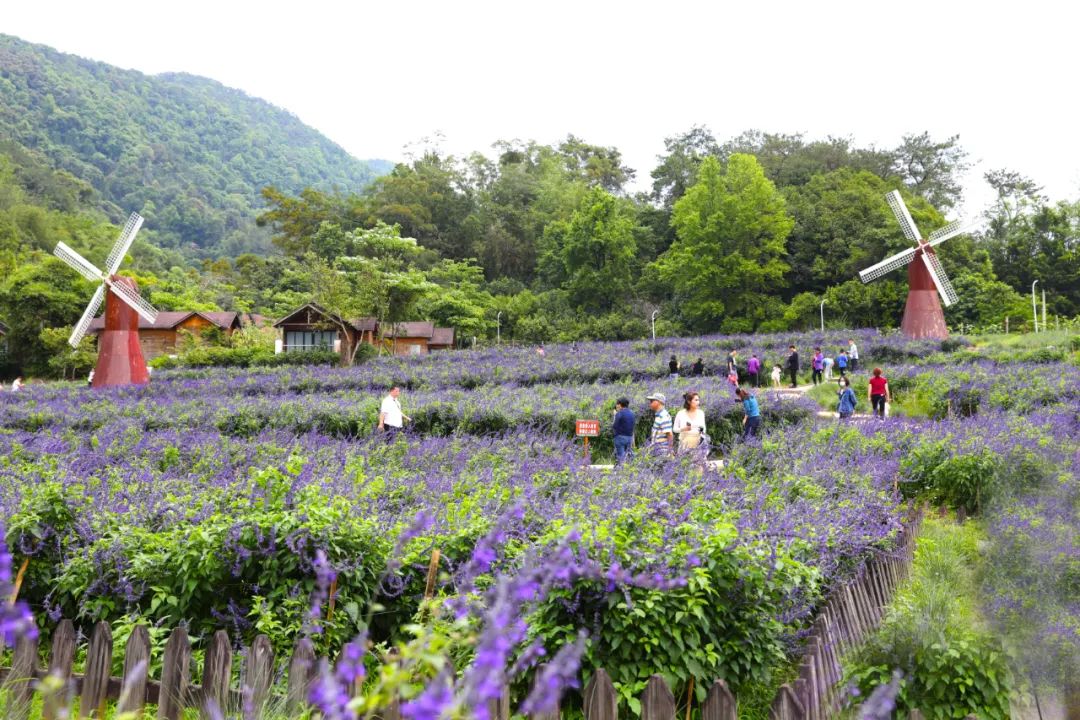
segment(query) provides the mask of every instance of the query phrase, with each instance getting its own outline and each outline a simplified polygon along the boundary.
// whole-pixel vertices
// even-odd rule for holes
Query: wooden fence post
[[[737,704],[734,696],[723,679],[717,679],[709,690],[702,708],[702,720],[737,720]]]
[[[254,709],[256,717],[260,717],[273,680],[274,660],[273,650],[266,635],[259,634],[255,639],[249,651],[246,664],[246,671],[243,676],[245,689],[249,689],[251,694],[251,704]]]
[[[587,685],[584,694],[584,713],[586,720],[617,720],[617,697],[610,676],[602,669],[597,669]]]
[[[641,698],[642,720],[675,720],[675,703],[673,694],[662,676],[654,674],[650,678]]]
[[[119,712],[133,712],[141,716],[146,700],[146,690],[148,682],[151,650],[148,628],[141,624],[134,628],[127,641],[125,655],[120,703],[118,707]]]
[[[783,684],[770,709],[769,714],[770,720],[802,720],[806,717],[805,709],[793,689],[787,684]]]
[[[158,720],[180,720],[187,700],[190,668],[191,647],[186,631],[181,627],[177,627],[172,632],[165,646],[158,705]]]
[[[287,685],[286,714],[291,717],[300,714],[301,710],[308,702],[311,684],[316,672],[314,650],[310,639],[305,637],[298,640],[289,664]]]
[[[98,717],[102,717],[107,696],[109,680],[111,673],[113,643],[110,624],[104,621],[99,621],[94,626],[88,650],[80,703],[79,717],[84,718],[96,711]]]
[[[208,719],[212,717],[211,706],[223,716],[228,710],[229,688],[231,680],[232,662],[232,649],[228,634],[220,629],[213,635],[205,656],[202,684],[202,693],[198,703],[201,717]]]
[[[50,675],[62,681],[62,686],[58,691],[45,697],[43,707],[43,720],[55,720],[62,716],[66,717],[72,691],[70,680],[75,650],[75,635],[73,623],[70,619],[62,619],[53,635],[48,671]]]
[[[20,720],[29,716],[34,680],[37,670],[38,642],[37,638],[18,637],[15,645],[11,669],[4,683],[4,687],[9,690],[9,708],[12,712],[11,717]],[[6,602],[1,598],[0,602]]]

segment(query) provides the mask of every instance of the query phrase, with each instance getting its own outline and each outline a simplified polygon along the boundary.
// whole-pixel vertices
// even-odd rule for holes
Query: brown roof
[[[435,345],[451,347],[454,343],[454,328],[443,328],[435,327],[428,345]]]
[[[336,315],[327,311],[316,303],[308,303],[293,311],[272,325],[279,328],[285,324],[309,324],[308,319],[311,311],[335,322],[341,322],[340,318]],[[377,328],[377,320],[373,317],[364,317],[350,320],[346,322],[359,332],[375,332]],[[298,320],[294,318],[304,313]]]
[[[140,315],[138,319],[138,330],[154,330],[172,329],[194,315],[198,315],[215,325],[224,329],[229,329],[237,319],[238,312],[211,311],[163,311],[158,313],[152,324]],[[89,327],[90,331],[104,330],[104,316],[99,316],[92,320]]]
[[[428,321],[417,321],[415,322],[401,322],[392,324],[389,331],[385,336],[391,338],[422,338],[431,339],[435,329],[433,323]]]

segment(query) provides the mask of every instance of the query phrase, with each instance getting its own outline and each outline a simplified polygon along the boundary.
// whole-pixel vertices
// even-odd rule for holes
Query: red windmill
[[[64,243],[59,241],[53,253],[86,278],[101,283],[69,338],[69,343],[75,348],[82,341],[104,298],[106,302],[105,327],[98,340],[98,358],[92,383],[94,387],[148,383],[149,375],[138,339],[138,317],[142,316],[152,323],[158,312],[140,296],[133,280],[115,274],[144,220],[138,213],[132,213],[107,259],[107,272],[103,272]]]
[[[942,304],[947,307],[957,302],[958,297],[933,248],[946,240],[960,234],[967,228],[961,221],[954,221],[932,232],[928,238],[922,238],[898,191],[894,190],[887,194],[886,198],[899,222],[905,236],[916,243],[915,247],[907,249],[858,273],[862,282],[867,283],[903,266],[908,265],[909,290],[901,325],[903,333],[911,338],[945,338],[949,336],[943,313]],[[920,257],[922,262],[913,262]]]

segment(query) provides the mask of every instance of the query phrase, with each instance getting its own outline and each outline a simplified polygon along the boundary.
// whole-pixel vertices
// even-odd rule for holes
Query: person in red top
[[[885,415],[885,404],[892,401],[887,379],[883,375],[881,368],[874,368],[872,375],[869,381],[868,394],[873,413],[877,417],[884,419]]]

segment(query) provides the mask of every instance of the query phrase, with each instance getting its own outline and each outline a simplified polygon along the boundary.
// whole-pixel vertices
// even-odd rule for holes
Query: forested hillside
[[[701,125],[667,138],[653,169],[628,168],[619,149],[569,135],[562,142],[500,141],[461,157],[429,144],[379,178],[290,115],[216,83],[187,76],[147,77],[0,37],[0,131],[0,180],[0,320],[10,325],[8,364],[44,374],[93,289],[48,254],[59,239],[100,263],[128,210],[139,207],[149,220],[122,269],[136,278],[142,294],[161,310],[241,310],[276,317],[312,300],[345,317],[374,315],[384,320],[428,319],[456,329],[459,340],[538,342],[647,337],[654,312],[657,333],[663,335],[798,330],[818,326],[823,299],[827,326],[896,328],[907,296],[906,273],[901,270],[863,286],[857,271],[909,246],[884,198],[898,189],[924,235],[952,220],[968,158],[958,137],[905,136],[892,148],[857,147],[848,139],[750,131],[723,141]],[[1080,316],[1080,200],[1045,198],[1036,181],[1004,168],[984,174],[997,196],[981,231],[949,240],[938,253],[961,299],[945,311],[953,330],[1023,329],[1031,319],[1030,284],[1037,279],[1048,294],[1048,315]]]
[[[55,168],[65,170],[93,186],[110,216],[117,221],[134,209],[145,215],[159,245],[181,249],[189,258],[230,255],[265,246],[265,234],[251,222],[262,203],[258,193],[268,184],[296,193],[306,187],[361,191],[387,163],[372,166],[357,160],[287,111],[209,79],[182,74],[145,75],[0,35],[0,138],[10,139],[43,155]]]

